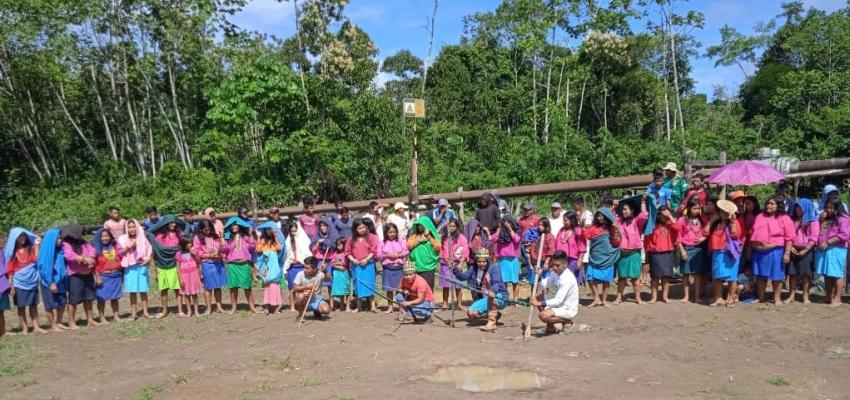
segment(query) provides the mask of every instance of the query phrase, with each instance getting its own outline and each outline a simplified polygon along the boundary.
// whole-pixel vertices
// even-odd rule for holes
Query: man
[[[453,266],[452,271],[457,279],[466,281],[473,290],[472,295],[474,300],[467,310],[468,317],[472,319],[487,317],[487,324],[481,330],[487,332],[496,332],[498,320],[502,317],[500,311],[508,305],[509,297],[506,286],[502,279],[501,272],[498,264],[490,264],[490,254],[488,248],[481,248],[474,253],[475,263],[465,272],[458,266]]]
[[[284,225],[283,222],[280,217],[280,213],[279,208],[275,207],[273,207],[269,210],[269,214],[268,218],[269,220],[277,225],[278,229],[283,229]],[[288,235],[288,230],[287,233]]]
[[[551,334],[560,332],[556,324],[561,324],[563,328],[571,325],[578,312],[579,298],[579,290],[573,273],[567,269],[567,254],[562,251],[556,251],[549,263],[549,273],[544,287],[544,291],[531,299],[531,305],[538,307],[540,321],[546,323],[546,327],[534,332],[538,334]],[[538,274],[542,272],[538,270]]]
[[[777,185],[775,191],[775,195],[780,202],[780,206],[784,207],[785,214],[790,214],[792,210],[794,203],[792,197],[790,193],[790,188],[788,184],[782,182]]]
[[[476,211],[475,218],[481,226],[486,228],[492,232],[494,232],[498,226],[501,216],[497,202],[494,196],[489,193],[484,193],[479,199],[478,204],[478,208]]]
[[[314,257],[307,257],[304,261],[304,269],[298,272],[293,282],[294,286],[292,290],[294,297],[294,308],[299,312],[304,312],[306,306],[306,311],[312,311],[316,319],[320,319],[330,314],[331,308],[328,303],[320,294],[322,284],[316,285],[319,282],[330,282],[331,275],[327,275],[317,269],[317,259]]]
[[[342,212],[343,204],[341,201],[336,201],[334,204],[335,211],[330,215],[331,222],[336,222],[340,217]]]
[[[647,193],[653,196],[656,201],[656,207],[659,208],[666,205],[667,209],[672,209],[672,191],[664,186],[664,173],[660,170],[655,170],[653,174],[653,181],[647,188]]]
[[[248,209],[245,207],[239,207],[237,210],[237,215],[247,223],[251,226],[252,231],[256,229],[256,224],[254,220],[255,219],[250,218],[248,213]]]
[[[195,213],[191,209],[185,208],[181,210],[181,215],[177,218],[184,222],[185,226],[183,236],[190,239],[195,229],[197,224],[191,220]]]
[[[350,217],[350,210],[346,207],[341,207],[338,219],[334,223],[337,233],[339,237],[347,238],[351,237],[352,233],[353,220]]]
[[[110,206],[108,213],[108,219],[104,223],[103,227],[109,231],[116,240],[125,233],[126,220],[121,217],[119,208],[116,206]]]
[[[409,316],[412,316],[415,322],[423,322],[431,319],[434,298],[432,289],[425,280],[425,279],[415,273],[415,263],[407,262],[403,270],[404,275],[401,282],[395,299],[404,313]]]
[[[673,210],[677,210],[682,203],[687,189],[687,183],[685,179],[678,177],[677,164],[670,162],[665,165],[663,173],[664,173],[663,187],[671,191],[670,203],[668,209]]]
[[[561,202],[556,201],[551,204],[550,209],[550,215],[549,220],[552,234],[557,235],[563,227],[563,215],[565,211],[562,207]]]
[[[523,215],[518,221],[522,229],[522,232],[520,232],[520,236],[524,235],[529,229],[538,227],[540,219],[540,217],[537,213],[535,204],[529,202],[522,205],[523,211]]]
[[[593,221],[593,213],[585,208],[585,200],[581,197],[576,197],[572,199],[571,205],[574,211],[577,215],[580,226],[581,225],[584,227],[588,227],[592,225]]]
[[[407,234],[411,224],[411,220],[407,216],[408,207],[402,202],[397,202],[394,206],[394,212],[388,216],[387,221],[389,223],[393,223],[398,229],[398,237],[402,239],[402,240],[406,240]]]
[[[146,213],[148,216],[148,218],[144,220],[142,224],[145,230],[149,229],[152,226],[158,223],[160,218],[159,219],[158,211],[156,206],[150,206],[146,209]]]
[[[382,217],[383,209],[377,201],[371,201],[369,205],[368,211],[364,214],[364,218],[369,218],[373,223],[376,229],[376,233],[381,241],[383,241],[383,230]]]
[[[454,211],[450,209],[450,205],[447,199],[443,198],[438,200],[437,207],[432,212],[430,216],[436,227],[438,232],[441,232],[446,225],[451,219],[456,218]]]
[[[318,230],[319,216],[314,213],[314,206],[312,200],[305,200],[303,203],[303,214],[299,215],[297,219],[304,231],[310,239],[311,243],[316,241],[318,236]]]

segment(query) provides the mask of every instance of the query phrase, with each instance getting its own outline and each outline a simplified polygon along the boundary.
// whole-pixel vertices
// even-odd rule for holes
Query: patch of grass
[[[348,395],[338,395],[337,398],[337,400],[354,400],[354,398],[352,396]]]
[[[195,319],[195,322],[198,323],[202,323],[207,322],[212,320],[212,316],[210,315],[203,315]]]
[[[287,370],[292,368],[292,364],[293,359],[289,354],[284,356],[280,356],[269,359],[264,359],[263,363],[273,369],[278,370]]]
[[[348,382],[361,380],[364,376],[363,373],[359,372],[349,372],[342,374],[339,376],[339,380],[342,381],[348,381]]]
[[[779,387],[788,386],[792,383],[785,378],[780,376],[769,380],[768,381],[771,385]]]
[[[160,324],[142,320],[132,323],[117,324],[111,325],[111,331],[120,337],[124,338],[137,339],[144,338],[156,330],[160,330],[163,328]]]
[[[257,389],[261,391],[267,391],[271,390],[272,386],[272,382],[271,381],[263,380],[265,381],[261,381],[257,386]]]
[[[0,340],[0,377],[5,376],[13,376],[20,375],[26,370],[32,367],[31,360],[28,359],[28,355],[32,354],[33,345],[30,337],[18,336]]]
[[[178,331],[174,335],[170,337],[170,341],[174,343],[180,343],[185,344],[194,342],[195,337],[193,334],[189,334],[182,331]]]
[[[137,400],[154,400],[157,396],[159,394],[165,391],[166,387],[162,384],[149,384],[142,387],[142,388],[136,397]]]
[[[184,373],[177,374],[174,379],[175,380],[175,384],[181,384],[186,383],[189,381],[190,377],[191,376],[189,372],[182,372]]]
[[[770,304],[766,303],[759,303],[755,305],[755,309],[758,311],[766,311],[775,309],[775,307]]]
[[[34,385],[38,383],[36,380],[32,379],[25,379],[19,381],[13,382],[10,386],[14,388],[25,388]]]
[[[239,316],[242,318],[246,318],[249,317],[250,313],[250,312],[246,310],[243,310],[239,312]]]
[[[319,378],[305,378],[302,382],[302,386],[307,387],[315,387],[324,385],[326,382],[323,380]]]
[[[228,326],[226,330],[226,333],[231,334],[235,333],[239,330],[236,327],[231,325],[232,326]]]

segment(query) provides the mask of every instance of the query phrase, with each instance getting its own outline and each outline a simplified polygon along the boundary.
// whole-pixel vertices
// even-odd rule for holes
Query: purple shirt
[[[78,261],[80,257],[95,257],[95,252],[94,248],[91,244],[87,243],[82,244],[81,249],[81,253],[77,254],[71,244],[63,241],[62,245],[65,261],[66,268],[69,276],[77,274],[85,275],[91,273],[94,268],[94,265],[83,264]]]
[[[825,230],[823,225],[819,231],[818,244],[825,242],[830,239],[836,237],[841,240],[833,246],[846,248],[850,239],[850,217],[843,215],[838,219],[838,223],[831,226]]]
[[[491,237],[491,243],[495,243],[496,247],[496,257],[501,258],[514,258],[518,257],[519,247],[520,242],[521,238],[518,234],[514,233],[511,238],[511,242],[507,243],[503,243],[499,240],[499,236],[494,233]]]
[[[221,251],[226,255],[225,262],[244,262],[252,260],[252,254],[255,246],[254,242],[245,238],[242,238],[241,245],[237,247],[237,240],[233,239],[226,242]]]
[[[405,240],[399,238],[394,241],[383,241],[379,243],[376,257],[379,259],[382,265],[388,265],[403,266],[409,253]],[[390,253],[403,255],[399,258],[390,258],[385,255]]]
[[[641,238],[643,234],[643,230],[648,219],[648,214],[642,212],[628,221],[623,220],[618,216],[616,217],[618,227],[620,228],[621,236],[621,248],[628,250],[638,250],[642,248],[642,242]]]

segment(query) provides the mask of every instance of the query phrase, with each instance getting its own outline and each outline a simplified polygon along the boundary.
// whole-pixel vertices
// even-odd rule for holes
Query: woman
[[[195,251],[199,256],[201,260],[201,271],[202,281],[204,288],[204,298],[206,306],[205,315],[210,315],[212,312],[212,302],[214,299],[216,310],[219,314],[224,312],[222,301],[222,290],[227,284],[227,277],[223,260],[222,248],[223,240],[214,224],[208,220],[200,220],[197,232],[193,240],[193,246]]]
[[[286,260],[286,242],[282,233],[275,222],[269,221],[257,227],[260,237],[256,247],[258,274],[264,286],[264,298],[263,303],[266,309],[267,314],[272,314],[280,312],[282,307],[282,302],[280,282],[281,282],[284,264]]]
[[[796,289],[798,281],[802,284],[803,304],[810,304],[809,293],[814,273],[814,251],[820,231],[820,224],[814,203],[809,198],[801,198],[794,204],[791,218],[794,223],[795,235],[792,241],[791,256],[791,262],[788,266],[789,284],[789,297],[783,302],[787,304],[795,302]]]
[[[753,273],[757,280],[757,289],[758,297],[757,302],[764,302],[767,282],[771,280],[773,289],[773,299],[774,305],[781,305],[781,292],[785,277],[785,266],[790,262],[792,243],[795,234],[793,221],[785,214],[783,203],[777,197],[770,197],[765,204],[765,210],[757,216],[750,232],[749,242],[752,248]]]
[[[826,276],[826,298],[832,308],[841,305],[839,282],[845,275],[847,259],[847,248],[850,237],[850,218],[839,199],[826,203],[821,217],[820,227],[815,254],[815,268],[817,273]]]
[[[78,331],[79,327],[76,322],[76,313],[78,305],[82,303],[84,308],[86,319],[88,325],[101,325],[95,321],[92,314],[92,301],[96,300],[94,279],[95,255],[94,248],[82,238],[83,228],[80,224],[71,224],[62,227],[60,234],[63,241],[62,250],[68,275],[69,295],[69,329]]]
[[[381,241],[377,249],[377,256],[381,264],[382,287],[386,292],[388,299],[394,298],[393,292],[399,287],[403,276],[403,267],[406,263],[409,252],[404,238],[399,236],[398,228],[395,224],[390,222],[384,225],[384,240]],[[395,310],[391,301],[387,307],[385,313],[391,313]]]
[[[464,230],[464,235],[468,241],[470,255],[469,262],[474,264],[475,258],[474,254],[480,249],[489,249],[490,244],[489,241],[490,236],[488,228],[482,226],[477,220],[474,219],[465,225]]]
[[[45,232],[39,251],[37,266],[41,284],[42,298],[47,316],[53,331],[58,332],[68,329],[67,325],[63,324],[63,317],[68,301],[68,292],[67,272],[61,247],[62,243],[59,229],[52,229]]]
[[[613,212],[608,207],[601,207],[595,212],[593,224],[585,230],[584,235],[590,241],[589,250],[589,263],[587,267],[587,279],[590,283],[593,300],[589,307],[601,306],[608,307],[607,298],[609,286],[614,277],[614,265],[620,256],[621,234],[616,224]],[[601,285],[601,289],[597,286]]]
[[[564,251],[568,258],[568,267],[573,273],[576,279],[578,285],[582,285],[584,278],[583,270],[579,266],[579,262],[585,254],[587,242],[584,236],[582,227],[578,221],[578,214],[573,211],[566,211],[563,216],[564,222],[563,226],[556,236],[555,245],[557,251]]]
[[[417,218],[415,222],[411,225],[410,233],[407,239],[407,247],[409,251],[409,260],[415,264],[416,268],[416,273],[424,279],[433,290],[435,282],[435,272],[439,261],[439,257],[438,253],[441,249],[440,237],[431,219],[424,215]]]
[[[295,299],[292,290],[294,287],[294,280],[298,273],[304,269],[304,261],[313,254],[310,249],[310,239],[306,233],[296,221],[289,225],[289,234],[287,238],[287,249],[288,247],[287,258],[284,268],[284,272],[287,282],[287,286],[290,291],[289,295],[290,311],[295,311],[294,304]]]
[[[172,215],[167,215],[162,218],[147,231],[148,240],[151,244],[156,264],[156,278],[160,292],[161,310],[155,318],[164,318],[169,314],[168,301],[168,290],[172,290],[177,300],[178,310],[182,310],[182,298],[179,293],[180,288],[179,273],[177,266],[176,255],[180,249],[179,245],[181,237],[185,228],[185,222]]]
[[[106,325],[108,324],[105,314],[105,303],[109,300],[114,322],[121,322],[119,310],[119,301],[123,293],[123,287],[122,250],[117,244],[110,230],[101,227],[95,234],[92,240],[92,244],[95,250],[95,274],[97,306],[101,324]]]
[[[683,216],[678,219],[679,233],[676,245],[679,253],[680,263],[680,269],[683,276],[683,297],[681,301],[685,303],[689,302],[690,286],[690,278],[693,277],[694,299],[697,303],[701,301],[705,277],[710,271],[706,253],[703,217],[702,212],[702,205],[698,198],[691,198],[685,206]]]
[[[371,312],[376,314],[377,308],[375,299],[376,287],[375,289],[376,281],[375,258],[379,241],[378,236],[370,232],[363,219],[354,221],[352,237],[347,240],[345,248],[345,252],[348,256],[353,276],[354,284],[354,293],[357,300],[357,304],[356,309],[352,312],[359,312],[362,307],[363,300],[368,300]]]
[[[546,271],[548,271],[548,266],[552,256],[555,252],[555,237],[551,229],[551,224],[548,218],[540,218],[536,227],[536,232],[543,237],[543,242],[542,257],[539,261],[540,265],[544,272],[541,277],[537,277],[535,271],[538,261],[538,255],[540,252],[540,236],[535,237],[534,239],[527,243],[527,248],[526,252],[530,258],[529,281],[532,284],[539,279],[541,280],[545,279]]]
[[[617,208],[617,224],[622,236],[620,247],[621,251],[620,256],[616,264],[618,280],[617,285],[617,296],[614,304],[621,304],[627,281],[631,283],[635,296],[635,300],[638,305],[643,304],[640,294],[640,279],[642,271],[641,256],[641,250],[643,246],[642,238],[649,214],[647,210],[646,197],[642,197],[640,203],[640,210],[633,210],[634,202],[620,202],[621,206]]]
[[[460,223],[457,219],[452,217],[446,224],[447,228],[443,230],[440,257],[440,284],[442,291],[443,307],[447,307],[450,295],[450,290],[455,290],[455,306],[462,310],[462,288],[452,282],[453,276],[452,267],[463,265],[469,257],[469,248],[467,238],[461,232],[462,228]]]
[[[519,287],[520,263],[518,258],[521,238],[519,234],[520,226],[518,222],[510,215],[505,215],[489,240],[495,245],[495,254],[505,283],[511,283],[512,289],[510,300],[517,301],[519,294]]]
[[[231,308],[228,314],[233,314],[237,311],[239,289],[243,290],[249,310],[253,313],[257,313],[253,296],[252,285],[255,275],[255,270],[252,265],[252,260],[254,259],[255,243],[250,233],[251,227],[248,222],[239,217],[231,217],[225,224],[225,230],[224,237],[226,241],[222,248],[222,252],[225,256],[227,279],[231,300]]]
[[[11,296],[16,306],[21,328],[24,335],[31,331],[42,333],[47,332],[39,326],[38,317],[38,294],[39,278],[37,264],[39,238],[34,234],[22,228],[15,227],[11,230],[5,246],[4,256],[7,260],[6,271],[11,287]],[[30,319],[28,324],[26,314],[28,308]]]
[[[124,269],[124,292],[129,293],[130,299],[130,319],[134,321],[137,317],[137,296],[141,297],[143,317],[151,318],[148,310],[149,272],[148,267],[152,259],[152,247],[144,233],[141,225],[137,220],[131,219],[126,222],[126,233],[117,239],[122,253],[121,264]]]
[[[737,282],[741,257],[743,232],[743,227],[741,221],[735,217],[738,208],[733,202],[725,200],[716,200],[709,198],[707,205],[707,210],[714,210],[709,214],[710,222],[704,226],[704,233],[708,238],[708,249],[712,264],[712,276],[714,283],[714,301],[709,305],[713,307],[724,304],[722,293],[724,282],[728,284],[728,292],[725,302],[727,307],[734,307],[736,300]]]
[[[211,222],[214,230],[214,233],[220,237],[223,236],[224,230],[224,226],[222,221],[216,218],[216,211],[213,207],[209,207],[204,210],[203,214],[207,217],[207,220]],[[200,230],[200,222],[198,227]],[[204,220],[199,221],[203,222]]]

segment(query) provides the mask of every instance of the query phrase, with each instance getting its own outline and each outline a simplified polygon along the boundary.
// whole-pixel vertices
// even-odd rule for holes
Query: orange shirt
[[[708,238],[708,247],[709,251],[721,251],[726,249],[726,235],[725,230],[726,226],[718,223],[711,231]],[[736,228],[735,232],[730,232],[730,236],[731,238],[740,240],[743,236],[743,227],[741,222],[738,218],[732,221],[734,221]]]

